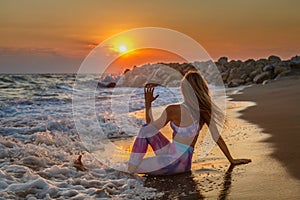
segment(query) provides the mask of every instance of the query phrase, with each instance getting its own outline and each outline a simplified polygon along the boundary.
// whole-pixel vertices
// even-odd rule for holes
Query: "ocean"
[[[131,175],[115,170],[124,168],[124,157],[122,151],[112,151],[116,146],[103,145],[108,141],[133,139],[137,134],[140,128],[145,122],[143,117],[135,114],[144,109],[144,88],[123,87],[107,88],[97,86],[100,81],[113,79],[93,74],[0,74],[0,195],[0,199],[49,199],[53,198],[66,199],[93,199],[97,198],[110,199],[151,199],[160,197],[164,194],[151,187],[146,187],[144,183],[147,178]],[[157,100],[153,103],[153,107],[161,108],[171,103],[178,103],[183,101],[179,87],[165,87],[157,86],[153,95],[159,94]],[[224,89],[211,86],[212,96],[224,102]],[[83,155],[83,161],[86,171],[79,171],[74,166],[74,162],[79,155]]]
[[[73,108],[74,94],[74,84],[80,85],[79,89],[84,90],[93,86],[99,82],[99,76],[90,74],[78,76],[74,74],[0,74],[0,178],[0,199],[15,199],[20,198],[33,199],[58,198],[62,199],[107,198],[150,198],[162,196],[153,189],[143,187],[143,178],[133,177],[110,168],[104,165],[93,156],[81,139],[75,124]],[[126,138],[136,135],[139,128],[145,121],[129,114],[144,108],[143,88],[105,88],[95,87],[94,91],[88,91],[94,93],[94,108],[98,124],[106,138]],[[153,106],[160,106],[181,101],[179,88],[169,88],[159,87],[155,90],[160,96]],[[83,160],[89,171],[78,171],[73,167],[73,162],[79,154],[84,154]],[[122,113],[113,113],[112,104],[124,104],[123,99],[127,99],[128,112]],[[90,119],[86,118],[85,123],[87,130],[91,131],[89,124]],[[122,121],[122,127],[116,120]]]

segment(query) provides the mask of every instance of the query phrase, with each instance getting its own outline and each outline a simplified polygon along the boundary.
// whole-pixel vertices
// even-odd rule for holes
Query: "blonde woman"
[[[128,171],[132,173],[143,173],[157,175],[167,175],[186,172],[191,170],[192,157],[197,139],[200,131],[204,124],[208,125],[211,134],[213,138],[227,158],[231,164],[235,165],[240,164],[245,164],[252,161],[249,159],[234,159],[231,155],[224,141],[218,132],[217,125],[221,123],[224,117],[223,113],[212,101],[209,93],[209,89],[206,82],[198,72],[191,71],[186,73],[181,83],[181,91],[184,98],[184,102],[180,104],[176,104],[170,105],[163,111],[161,116],[157,120],[153,120],[151,112],[151,104],[158,96],[153,97],[154,87],[152,84],[147,84],[144,89],[146,116],[146,124],[141,128],[139,133],[134,142],[133,147],[128,164]],[[169,141],[159,130],[168,124],[168,122],[173,130],[172,141]],[[156,155],[148,158],[143,158],[150,144]]]

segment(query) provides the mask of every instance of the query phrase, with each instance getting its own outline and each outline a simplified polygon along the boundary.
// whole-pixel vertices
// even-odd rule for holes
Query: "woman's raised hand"
[[[155,86],[157,86],[157,84],[156,84],[149,83],[145,85],[144,90],[145,104],[147,105],[151,105],[152,102],[156,100],[159,95],[156,95],[154,98],[153,94]]]

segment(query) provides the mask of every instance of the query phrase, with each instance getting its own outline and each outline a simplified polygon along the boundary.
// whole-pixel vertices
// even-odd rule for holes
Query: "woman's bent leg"
[[[191,147],[184,152],[178,152],[174,154],[170,154],[158,155],[153,157],[149,157],[142,160],[140,164],[136,169],[135,171],[138,173],[148,174],[153,175],[168,175],[186,172],[190,171],[192,162],[193,148]]]
[[[134,142],[132,150],[129,161],[132,165],[137,166],[140,164],[148,148],[148,144],[151,146],[157,156],[168,152],[168,147],[170,143],[168,139],[164,136],[162,134],[158,129],[151,124],[146,124],[141,128],[139,133],[137,137]]]

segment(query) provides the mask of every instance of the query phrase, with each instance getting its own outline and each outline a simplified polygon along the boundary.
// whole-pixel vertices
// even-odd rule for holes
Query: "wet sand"
[[[232,95],[233,99],[239,101],[253,101],[257,103],[257,105],[241,111],[241,118],[258,125],[258,126],[262,128],[264,132],[272,134],[270,138],[264,140],[274,146],[274,152],[271,154],[273,158],[277,159],[288,171],[292,176],[300,180],[300,174],[299,170],[300,162],[300,156],[299,152],[300,146],[300,108],[299,104],[300,100],[300,77],[285,77],[287,78],[265,85],[258,85],[244,90],[243,94],[239,95]]]

